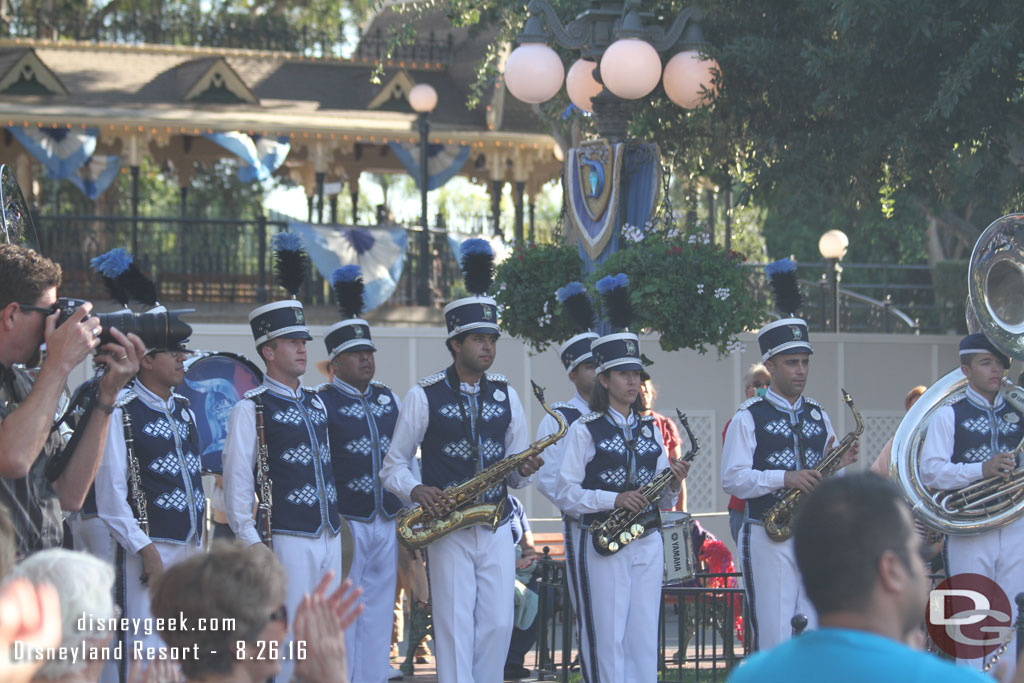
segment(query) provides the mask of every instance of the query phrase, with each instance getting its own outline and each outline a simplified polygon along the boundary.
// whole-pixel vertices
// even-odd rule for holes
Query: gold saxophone
[[[778,542],[784,541],[792,537],[795,514],[805,494],[798,488],[786,489],[781,497],[763,516],[764,527],[769,538]],[[814,469],[827,478],[837,471],[844,455],[857,441],[864,428],[861,416],[855,406],[852,398],[845,389],[841,389],[844,401],[852,412],[856,422],[855,429],[842,438],[839,444],[822,459]]]
[[[646,508],[640,512],[635,513],[623,508],[615,508],[607,517],[600,522],[590,526],[590,532],[595,550],[602,555],[612,555],[624,546],[642,536],[652,521],[660,515],[659,511],[648,512]],[[674,478],[671,468],[666,468],[639,491],[651,505],[658,501],[664,489],[672,483]],[[686,416],[677,409],[677,416],[691,443],[691,449],[681,458],[689,463],[700,452],[700,446],[689,425]]]
[[[435,518],[418,504],[400,512],[397,521],[398,540],[409,549],[419,549],[458,529],[480,524],[488,526],[495,531],[504,515],[505,501],[496,504],[474,502],[486,491],[501,482],[526,459],[538,454],[564,437],[569,426],[560,413],[549,408],[544,399],[544,390],[531,380],[534,393],[544,410],[558,422],[558,431],[535,442],[518,454],[509,456],[486,468],[473,477],[459,484],[446,488],[443,493],[452,503],[450,511],[443,517]]]

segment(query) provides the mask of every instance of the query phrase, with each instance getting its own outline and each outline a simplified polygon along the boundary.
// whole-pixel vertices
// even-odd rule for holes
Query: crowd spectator
[[[744,400],[748,400],[756,396],[764,396],[771,382],[771,376],[763,363],[753,363],[745,374],[743,380],[743,386]],[[728,504],[730,532],[734,542],[739,544],[739,533],[744,520],[746,501],[736,496],[731,496]],[[726,422],[722,434],[723,444],[731,419]]]

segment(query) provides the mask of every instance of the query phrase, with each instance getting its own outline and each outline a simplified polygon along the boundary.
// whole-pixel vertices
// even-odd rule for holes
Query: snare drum
[[[661,532],[663,537],[664,553],[664,571],[663,584],[668,585],[679,584],[694,578],[697,564],[693,551],[693,521],[689,514],[682,512],[673,512],[661,511]]]
[[[263,380],[263,374],[257,366],[243,356],[226,352],[207,352],[199,351],[185,361],[185,381],[175,390],[190,400],[190,406],[195,416],[203,470],[219,474],[223,472],[222,455],[231,410],[246,392],[261,385]]]

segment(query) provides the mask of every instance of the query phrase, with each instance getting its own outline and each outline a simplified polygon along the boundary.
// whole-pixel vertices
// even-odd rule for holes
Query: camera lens
[[[109,331],[111,327],[115,327],[124,334],[133,333],[139,336],[147,349],[169,349],[176,348],[190,337],[192,329],[188,324],[181,320],[181,316],[194,311],[194,309],[160,310],[137,314],[127,310],[95,315],[103,329],[100,339],[101,344],[114,341]]]

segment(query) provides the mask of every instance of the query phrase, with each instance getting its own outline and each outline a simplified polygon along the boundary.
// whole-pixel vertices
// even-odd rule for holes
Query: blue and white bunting
[[[29,153],[44,165],[50,177],[60,180],[68,179],[93,156],[97,144],[98,130],[94,128],[80,129],[29,127],[12,126],[7,128]]]
[[[95,200],[107,189],[112,185],[120,169],[120,156],[93,155],[88,162],[69,177],[69,181],[81,190],[89,200]]]
[[[327,280],[339,266],[356,265],[361,266],[364,285],[364,312],[372,310],[386,301],[394,292],[403,270],[407,246],[407,234],[403,228],[316,225],[303,222],[289,222],[289,231],[301,236],[307,252],[320,274]]]
[[[469,156],[470,149],[467,145],[428,144],[427,174],[428,178],[428,190],[434,190],[442,186],[462,169]],[[390,147],[405,169],[414,179],[418,189],[420,182],[420,145],[391,142]]]
[[[244,164],[238,169],[237,176],[243,182],[254,182],[266,180],[283,164],[290,151],[290,142],[286,136],[275,138],[257,135],[251,136],[234,130],[234,132],[203,133],[204,137],[219,145],[241,159]]]

